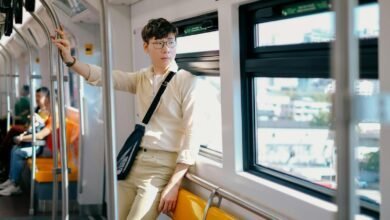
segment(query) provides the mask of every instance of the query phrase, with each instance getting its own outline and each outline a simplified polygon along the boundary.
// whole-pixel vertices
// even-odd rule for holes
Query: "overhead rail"
[[[275,214],[271,214],[270,212],[260,208],[247,201],[246,201],[235,195],[222,188],[211,183],[195,175],[188,173],[187,172],[186,177],[186,178],[192,182],[210,191],[211,191],[204,213],[204,219],[207,215],[208,209],[210,208],[213,200],[215,196],[219,196],[220,198],[219,202],[217,205],[219,208],[221,201],[221,197],[259,216],[266,219],[275,220],[282,219]]]
[[[52,137],[53,155],[52,154],[53,162],[53,182],[52,205],[52,219],[56,219],[58,211],[58,175],[61,171],[58,167],[58,158],[57,139],[56,124],[57,126],[56,100],[55,87],[55,83],[57,78],[53,74],[54,68],[54,64],[53,60],[54,58],[53,54],[53,49],[50,36],[50,32],[47,26],[39,16],[34,13],[29,12],[35,21],[40,25],[44,32],[48,43],[49,60],[50,88],[51,96],[50,96],[52,120]]]
[[[116,159],[116,153],[115,124],[115,108],[112,77],[112,59],[111,32],[112,34],[110,23],[110,7],[106,0],[100,0],[101,12],[100,20],[101,28],[101,42],[103,65],[103,71],[102,75],[103,83],[103,96],[104,110],[105,132],[104,130],[105,138],[105,155],[106,169],[105,173],[107,185],[108,194],[107,207],[108,219],[113,220],[117,220],[118,218],[117,192]]]
[[[15,31],[20,38],[21,38],[27,49],[29,60],[30,83],[30,94],[31,94],[30,98],[31,102],[30,106],[31,118],[32,125],[34,125],[35,119],[34,108],[35,110],[35,83],[34,79],[37,77],[33,74],[33,70],[32,65],[33,64],[32,59],[31,47],[30,45],[22,34],[15,28],[14,29]],[[35,126],[31,126],[32,130],[32,159],[33,163],[31,175],[31,190],[35,189],[34,188],[35,180],[35,172],[36,166],[35,168],[36,158],[36,148],[35,150],[36,142],[36,131]],[[34,191],[31,191],[30,204],[29,214],[34,216]]]
[[[61,158],[62,190],[62,219],[67,220],[69,219],[69,196],[68,191],[69,191],[68,187],[69,183],[68,174],[68,166],[66,146],[67,146],[66,141],[65,109],[64,96],[64,68],[62,60],[60,56],[60,51],[58,51],[57,64],[58,69],[57,74],[58,84],[58,103],[60,132],[60,136],[58,138],[60,145]],[[58,16],[56,12],[51,5],[46,2],[46,0],[40,0],[42,4],[45,8],[48,13],[50,18],[54,25],[56,29],[62,29]],[[58,34],[57,37],[61,37]],[[54,164],[58,164],[55,162],[54,160]],[[55,165],[55,170],[56,168],[57,165]]]

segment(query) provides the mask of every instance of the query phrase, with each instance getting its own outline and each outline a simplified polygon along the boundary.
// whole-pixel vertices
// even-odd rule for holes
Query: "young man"
[[[197,81],[195,76],[184,70],[179,70],[175,61],[177,28],[165,19],[151,19],[143,29],[142,34],[144,51],[149,55],[152,65],[148,68],[131,73],[116,71],[112,73],[115,88],[135,94],[138,108],[137,112],[138,120],[141,121],[165,77],[172,71],[177,72],[171,81],[162,97],[158,106],[146,128],[146,132],[141,144],[142,148],[138,154],[136,159],[126,180],[118,181],[119,219],[156,219],[160,212],[167,213],[174,210],[181,181],[190,165],[194,165],[200,144],[196,134],[194,115],[197,110],[195,99],[195,88]],[[96,66],[83,63],[71,56],[69,42],[62,30],[57,30],[62,39],[53,39],[53,43],[61,50],[64,62],[93,85],[101,85],[101,68]]]

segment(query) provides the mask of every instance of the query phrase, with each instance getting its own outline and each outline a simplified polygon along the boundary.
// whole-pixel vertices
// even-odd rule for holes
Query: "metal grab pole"
[[[31,187],[30,206],[29,213],[30,215],[34,215],[34,191],[32,191],[34,188],[35,180],[36,158],[36,151],[35,147],[36,141],[36,130],[34,125],[35,119],[35,115],[34,111],[35,107],[35,87],[33,71],[32,64],[33,64],[32,60],[31,49],[30,45],[20,32],[15,28],[14,29],[15,31],[23,41],[27,49],[29,58],[30,83],[30,90],[31,98],[30,96],[31,101],[30,108],[31,116],[32,138],[32,160],[31,181]]]
[[[7,82],[7,74],[8,76],[7,71],[8,67],[7,66],[7,59],[3,52],[1,51],[0,50],[0,54],[3,58],[4,62],[4,73],[0,75],[0,76],[5,78]],[[8,132],[8,101],[6,103],[7,120],[6,129]],[[7,84],[8,84],[6,81],[5,85],[6,83],[6,90],[5,92],[6,98],[7,101],[8,100],[8,88]]]
[[[58,85],[59,118],[60,130],[59,143],[60,141],[61,162],[62,184],[62,219],[67,220],[69,219],[69,198],[68,189],[69,185],[68,176],[68,168],[66,144],[66,129],[65,118],[64,87],[64,69],[62,60],[59,54],[57,59],[58,65],[57,79]],[[41,0],[42,5],[44,6],[48,13],[54,25],[57,29],[61,29],[58,17],[55,11],[45,0]]]
[[[53,160],[53,176],[52,211],[52,219],[56,219],[58,210],[58,169],[58,161],[57,154],[58,156],[57,141],[57,131],[56,133],[57,125],[57,117],[55,96],[56,98],[55,89],[55,81],[53,77],[54,64],[53,60],[53,49],[50,37],[50,32],[47,26],[40,17],[30,12],[30,13],[33,18],[41,27],[44,31],[48,44],[49,57],[50,89],[51,94],[50,99],[51,104],[52,130],[52,136],[53,156],[52,154]]]
[[[5,93],[6,99],[8,95],[7,76],[8,75],[7,72],[8,66],[7,68],[8,63],[7,65],[7,59],[5,54],[1,51],[0,50],[0,55],[1,55],[4,61],[4,68],[3,72],[4,71],[0,76],[4,78],[5,78],[6,82],[4,83],[6,84],[5,87],[6,89],[4,95]],[[8,107],[6,102],[6,104],[6,115],[7,113]],[[6,125],[7,132],[8,131],[7,126],[8,128],[8,122]],[[1,115],[3,115],[2,113]]]
[[[15,90],[16,85],[14,77],[19,77],[15,74],[12,74],[12,72],[14,69],[14,64],[12,56],[10,52],[4,45],[0,44],[0,48],[1,46],[7,54],[9,58],[10,64],[10,68],[9,74],[10,72],[9,78],[11,81],[10,86],[11,84],[10,93],[10,94],[12,98],[12,102],[11,102],[13,105],[10,105],[10,109],[15,103],[15,100],[16,94],[12,95],[11,94],[12,91],[16,91]],[[12,115],[12,113],[14,113],[11,109],[10,111],[10,118]],[[15,120],[16,122],[15,118],[12,122],[12,125],[15,125]],[[12,82],[13,80],[13,84]],[[9,124],[11,124],[10,122]]]
[[[358,39],[354,30],[354,11],[357,4],[357,0],[347,0],[345,1],[332,1],[336,11],[336,40],[332,51],[333,59],[333,76],[336,80],[336,87],[334,107],[335,121],[335,141],[337,149],[337,194],[336,199],[338,207],[338,213],[337,218],[341,220],[353,220],[358,210],[358,203],[356,193],[355,178],[357,171],[357,164],[355,154],[355,148],[358,142],[356,131],[356,122],[351,118],[353,114],[352,103],[352,98],[355,92],[355,86],[357,82],[359,70],[358,45]]]
[[[6,129],[7,133],[10,129],[11,121],[11,110],[10,99],[11,89],[9,84],[11,77],[11,66],[12,60],[11,55],[7,49],[1,44],[0,43],[0,48],[1,46],[4,50],[7,56],[4,57],[8,57],[8,64],[6,61],[5,65],[7,70],[5,74],[6,74],[6,80],[7,78],[6,85],[6,91],[7,93],[6,98],[7,116]]]
[[[113,86],[111,68],[112,70],[112,47],[110,46],[111,40],[111,30],[108,4],[106,0],[101,0],[101,14],[100,18],[101,28],[101,41],[103,65],[103,72],[102,76],[103,82],[103,96],[105,123],[105,146],[106,168],[108,192],[108,219],[113,220],[118,220],[117,197],[116,156],[116,142],[114,134],[115,134],[115,116]]]

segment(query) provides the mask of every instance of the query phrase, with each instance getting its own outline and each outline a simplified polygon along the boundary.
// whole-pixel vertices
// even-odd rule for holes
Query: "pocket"
[[[174,154],[170,155],[169,154],[167,155],[162,155],[162,156],[157,158],[157,160],[158,164],[164,167],[170,168],[173,169],[176,167],[176,158],[178,158],[173,155]]]

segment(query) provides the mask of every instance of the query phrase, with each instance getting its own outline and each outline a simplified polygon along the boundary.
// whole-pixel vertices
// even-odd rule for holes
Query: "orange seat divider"
[[[184,189],[180,189],[176,206],[174,213],[173,211],[172,220],[202,220],[205,208],[207,203],[201,198]],[[209,220],[235,220],[238,219],[220,209],[216,207],[210,207],[208,211],[206,219]]]

